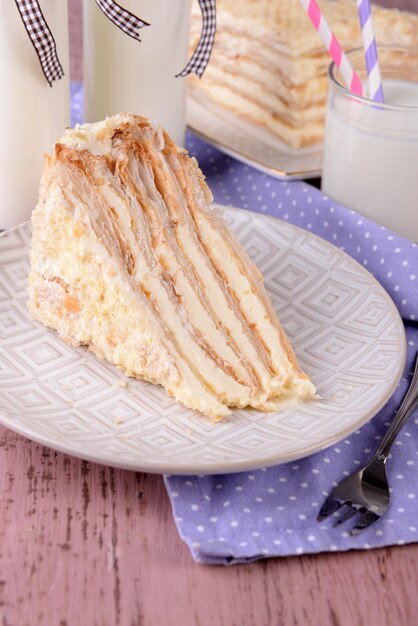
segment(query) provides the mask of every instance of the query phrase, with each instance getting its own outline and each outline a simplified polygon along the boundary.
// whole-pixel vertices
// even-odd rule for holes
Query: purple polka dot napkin
[[[408,343],[407,363],[404,374],[394,395],[374,419],[351,436],[322,452],[296,462],[263,470],[219,476],[166,476],[165,480],[178,530],[196,560],[205,563],[223,564],[244,562],[258,558],[350,549],[363,549],[417,541],[418,535],[418,412],[411,417],[399,435],[387,465],[387,473],[392,490],[390,507],[381,521],[356,538],[350,537],[344,527],[334,530],[328,522],[318,524],[315,518],[323,500],[337,482],[368,461],[400,403],[408,385],[414,358],[418,348],[418,247],[326,197],[314,187],[302,182],[280,182],[228,157],[189,134],[188,148],[197,158],[217,202],[268,214],[307,229],[335,244],[368,268],[389,293],[398,307],[404,321]],[[81,121],[82,97],[80,86],[72,85],[73,121]]]

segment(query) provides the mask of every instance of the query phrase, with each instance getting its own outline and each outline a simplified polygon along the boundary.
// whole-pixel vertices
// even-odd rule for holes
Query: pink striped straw
[[[316,0],[300,0],[307,14],[318,33],[324,45],[330,54],[341,74],[345,83],[352,93],[363,96],[363,86],[357,74],[349,61],[340,44],[330,28],[317,3]]]

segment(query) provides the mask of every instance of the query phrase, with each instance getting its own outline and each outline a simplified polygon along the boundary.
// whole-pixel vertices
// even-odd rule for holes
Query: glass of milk
[[[329,88],[326,114],[322,188],[325,194],[382,225],[414,241],[418,241],[418,49],[400,48],[380,46],[378,50],[381,71],[383,80],[384,104],[378,104],[367,98],[356,96],[347,90],[334,64],[329,68]],[[350,60],[360,77],[367,93],[367,76],[364,64],[364,53],[361,48],[348,53]]]
[[[122,6],[150,24],[140,30],[141,42],[134,40],[119,29],[104,15],[95,2],[90,1],[84,3],[84,75],[85,121],[92,122],[120,112],[128,112],[145,116],[164,127],[178,145],[184,145],[186,122],[186,79],[174,76],[184,69],[188,59],[191,0],[125,0]]]
[[[38,199],[39,184],[45,152],[50,151],[54,143],[62,134],[70,121],[69,90],[69,60],[67,3],[54,0],[45,0],[41,3],[43,13],[56,42],[58,57],[66,75],[50,87],[42,71],[38,57],[26,31],[15,2],[0,2],[0,198],[0,229],[7,229],[29,219]]]

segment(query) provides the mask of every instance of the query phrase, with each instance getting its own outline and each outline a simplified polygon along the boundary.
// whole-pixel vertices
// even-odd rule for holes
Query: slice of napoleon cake
[[[57,331],[62,338],[75,346],[84,345],[97,355],[124,370],[128,375],[162,385],[176,400],[217,420],[230,412],[230,407],[252,407],[264,411],[276,410],[278,401],[305,399],[315,397],[315,386],[301,370],[266,293],[261,276],[220,216],[211,207],[212,197],[196,161],[176,145],[162,129],[139,116],[120,114],[100,123],[88,124],[67,130],[45,161],[38,205],[33,214],[29,308],[34,318]]]

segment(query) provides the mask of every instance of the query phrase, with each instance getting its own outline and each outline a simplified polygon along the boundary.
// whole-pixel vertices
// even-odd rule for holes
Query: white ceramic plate
[[[264,129],[255,124],[240,118],[232,112],[202,96],[198,88],[189,89],[187,105],[187,126],[196,134],[206,141],[227,154],[266,173],[277,178],[286,180],[314,178],[321,175],[322,165],[322,145],[300,149],[292,149]]]
[[[262,272],[276,309],[305,371],[312,376],[322,399],[272,414],[240,409],[220,423],[214,423],[168,398],[162,389],[144,382],[127,378],[114,366],[101,361],[84,349],[75,349],[62,342],[54,332],[33,321],[26,309],[29,262],[30,225],[26,224],[4,233],[0,238],[0,422],[17,432],[45,445],[82,458],[123,468],[152,472],[193,474],[232,472],[282,463],[309,455],[336,442],[364,424],[382,407],[395,389],[404,367],[405,337],[401,319],[389,296],[367,271],[333,245],[299,228],[275,219],[245,211],[225,208],[225,214],[232,228]],[[127,381],[127,388],[123,388],[120,381]]]

